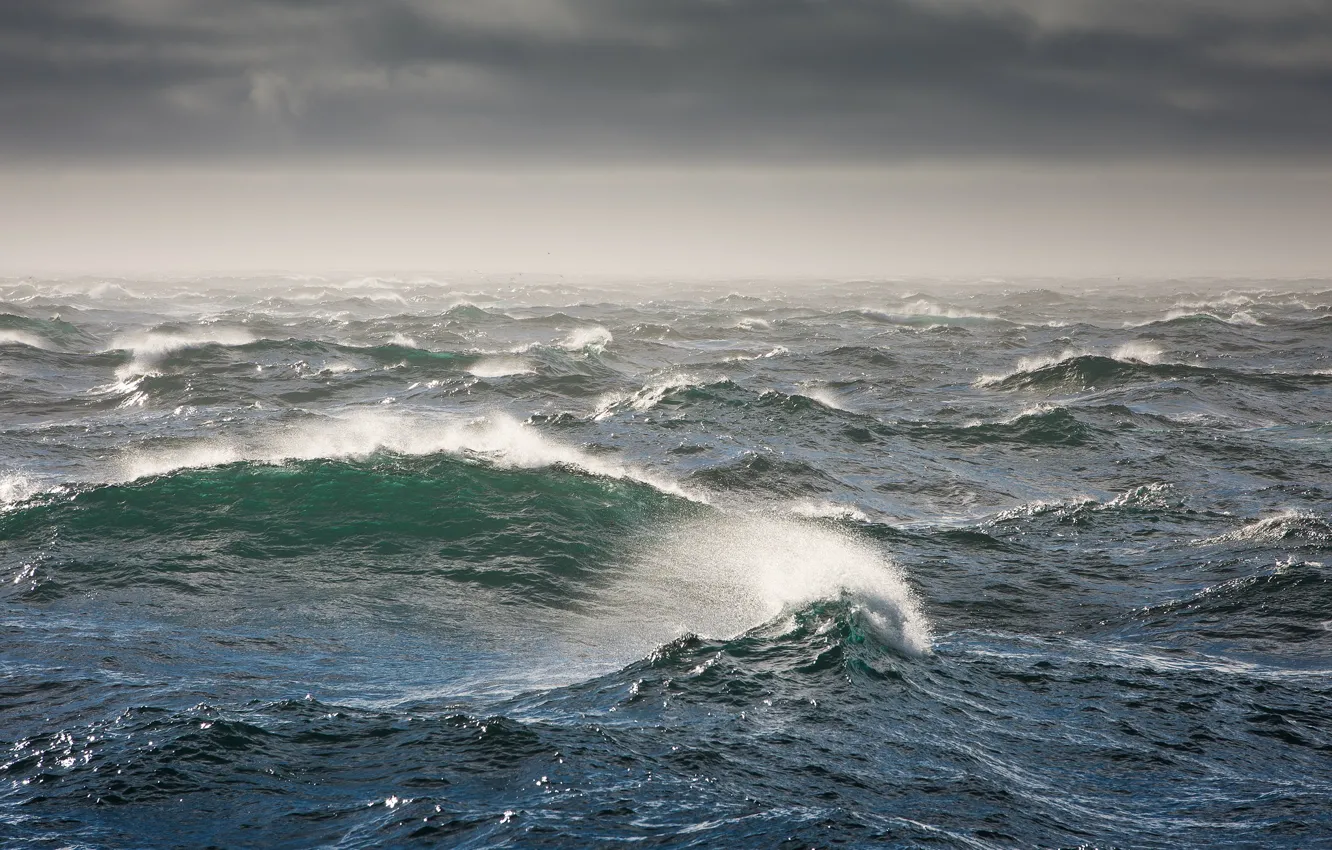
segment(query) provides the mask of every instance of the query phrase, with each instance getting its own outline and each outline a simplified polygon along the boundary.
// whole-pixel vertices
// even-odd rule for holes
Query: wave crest
[[[498,414],[473,420],[443,419],[377,409],[341,416],[321,418],[263,434],[248,441],[206,440],[168,449],[134,449],[123,456],[111,481],[121,482],[171,473],[181,469],[217,466],[243,461],[278,464],[290,460],[363,458],[381,451],[405,455],[453,454],[481,456],[502,467],[523,468],[563,466],[606,478],[633,480],[694,501],[706,501],[702,495],[685,491],[677,482],[635,466],[592,455],[549,438],[514,419]]]
[[[676,524],[646,535],[619,581],[606,591],[605,610],[595,629],[612,628],[642,646],[659,645],[684,633],[729,639],[819,601],[846,598],[857,615],[884,642],[915,658],[932,652],[932,626],[898,567],[872,546],[843,531],[820,523],[758,515],[714,515]]]

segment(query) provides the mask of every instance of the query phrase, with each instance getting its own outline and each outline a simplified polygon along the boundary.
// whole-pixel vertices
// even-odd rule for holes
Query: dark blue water
[[[0,844],[26,848],[307,847],[1307,847],[1332,846],[1332,515],[1332,285],[1327,282],[619,284],[518,279],[495,281],[266,279],[0,281],[0,748]]]

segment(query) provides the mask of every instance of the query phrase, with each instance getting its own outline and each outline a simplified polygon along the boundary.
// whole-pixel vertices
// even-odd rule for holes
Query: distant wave
[[[1216,378],[1282,391],[1296,390],[1309,383],[1322,384],[1327,378],[1317,373],[1253,373],[1206,365],[1164,362],[1160,350],[1151,344],[1131,343],[1117,349],[1109,356],[1070,349],[1056,356],[1022,358],[1013,370],[1005,373],[984,375],[972,382],[976,388],[1033,389],[1066,387],[1089,388],[1140,379]]]
[[[973,382],[976,387],[985,387],[1001,385],[1021,376],[1032,376],[1066,364],[1092,364],[1107,360],[1122,364],[1155,365],[1161,363],[1164,353],[1160,347],[1148,341],[1131,341],[1120,346],[1108,357],[1070,348],[1057,355],[1021,358],[1011,372],[984,375]]]
[[[159,330],[138,332],[118,335],[108,346],[108,350],[122,350],[131,352],[132,360],[118,370],[117,375],[122,381],[131,376],[149,374],[165,356],[184,349],[208,345],[239,346],[255,341],[251,332],[236,328],[213,326],[204,326],[177,330]]]
[[[961,325],[998,322],[1013,324],[1003,317],[990,313],[962,310],[941,305],[925,299],[918,299],[898,307],[882,308],[864,308],[859,311],[860,315],[873,320],[893,324],[917,325],[942,324],[957,324]]]
[[[1235,326],[1258,326],[1262,324],[1252,313],[1245,311],[1236,311],[1227,316],[1192,306],[1169,310],[1162,318],[1149,320],[1133,325],[1135,327],[1144,327],[1160,325],[1195,323],[1214,323]]]
[[[725,376],[701,376],[690,373],[674,373],[654,379],[634,393],[616,392],[605,395],[598,403],[593,417],[599,420],[608,418],[621,409],[640,411],[650,410],[667,401],[675,400],[679,392],[711,387],[736,386]]]
[[[993,422],[975,422],[959,425],[932,423],[916,423],[904,433],[914,437],[928,437],[962,445],[996,445],[1007,443],[1047,446],[1081,446],[1094,441],[1094,429],[1083,423],[1068,408],[1045,405],[1036,405],[1006,419]]]
[[[560,347],[570,351],[585,351],[595,353],[602,353],[613,341],[613,336],[610,331],[600,325],[588,327],[579,328],[568,335],[564,340],[559,343]]]

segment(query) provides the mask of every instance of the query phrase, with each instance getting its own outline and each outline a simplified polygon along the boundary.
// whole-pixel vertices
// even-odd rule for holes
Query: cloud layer
[[[1171,160],[1213,156],[1263,162],[1294,159],[1324,163],[1332,154],[1332,0],[720,0],[382,0],[47,0],[0,5],[0,153],[10,158],[260,160],[313,156],[440,162],[536,160],[555,162],[894,161],[918,157]]]

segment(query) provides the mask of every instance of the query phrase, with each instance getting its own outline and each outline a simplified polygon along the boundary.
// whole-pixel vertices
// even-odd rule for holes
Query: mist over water
[[[1332,534],[1332,286],[1325,281],[1143,282],[1075,281],[617,282],[515,276],[498,280],[358,277],[0,280],[0,591],[5,607],[0,714],[0,842],[13,847],[599,846],[631,841],[653,846],[1314,847],[1332,840],[1331,601],[1326,566]]]

